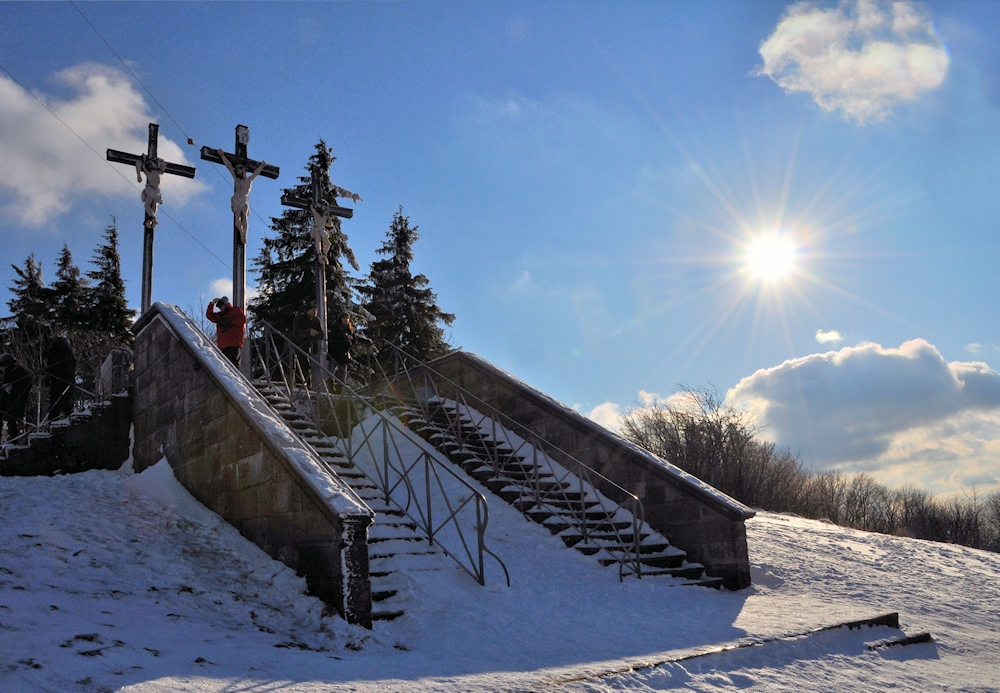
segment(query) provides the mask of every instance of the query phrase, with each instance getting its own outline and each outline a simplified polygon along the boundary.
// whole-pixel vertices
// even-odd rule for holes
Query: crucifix
[[[283,195],[280,202],[286,206],[309,211],[313,217],[312,233],[315,245],[315,265],[316,305],[321,326],[321,337],[318,343],[318,361],[325,367],[328,341],[328,326],[326,280],[326,269],[330,247],[329,231],[333,228],[333,217],[352,218],[354,210],[329,203],[323,200],[321,172],[315,166],[310,170],[311,190],[311,198],[305,198]]]
[[[195,178],[196,168],[167,162],[157,157],[158,131],[158,123],[149,123],[147,154],[136,155],[107,148],[106,157],[108,161],[135,166],[138,182],[142,182],[142,174],[146,175],[146,184],[141,194],[145,209],[142,275],[142,290],[141,309],[144,314],[151,305],[154,230],[158,222],[156,216],[158,205],[163,203],[160,187],[160,179],[163,174],[179,175],[188,178]]]
[[[279,178],[279,167],[249,159],[247,155],[247,147],[249,140],[249,128],[244,125],[237,125],[235,129],[235,148],[232,154],[205,146],[201,147],[201,159],[214,163],[226,165],[234,180],[234,192],[231,203],[234,216],[233,285],[232,305],[245,309],[245,261],[249,205],[248,197],[253,180],[259,175],[272,179]],[[247,171],[252,171],[250,177],[246,177]]]

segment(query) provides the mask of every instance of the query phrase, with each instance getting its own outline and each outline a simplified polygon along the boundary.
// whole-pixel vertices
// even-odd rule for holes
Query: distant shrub
[[[981,498],[974,488],[962,495],[942,501],[911,485],[890,489],[864,472],[850,477],[838,472],[809,473],[790,449],[763,440],[759,424],[751,413],[726,405],[715,389],[682,387],[668,399],[630,408],[623,417],[622,436],[688,472],[744,504],[769,511],[788,512],[862,530],[951,543],[1000,552],[1000,491]]]

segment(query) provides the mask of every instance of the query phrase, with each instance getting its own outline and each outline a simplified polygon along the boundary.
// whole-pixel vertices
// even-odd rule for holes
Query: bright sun
[[[769,282],[779,281],[788,277],[795,270],[796,248],[789,239],[778,236],[763,236],[757,238],[747,246],[745,258],[746,268],[752,276],[762,281]]]

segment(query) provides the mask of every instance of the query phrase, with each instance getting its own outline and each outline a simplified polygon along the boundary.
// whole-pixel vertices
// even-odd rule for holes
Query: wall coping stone
[[[247,422],[261,433],[261,437],[271,449],[320,501],[320,506],[326,512],[332,511],[343,520],[353,517],[368,525],[374,517],[374,512],[351,488],[327,470],[318,455],[302,441],[272,409],[251,384],[225,357],[212,341],[176,306],[157,302],[133,325],[132,330],[137,336],[155,320],[161,321],[216,383],[223,394],[243,415]]]
[[[428,363],[432,369],[438,364],[445,364],[450,361],[463,361],[475,368],[484,370],[518,390],[523,397],[530,400],[536,405],[566,419],[573,425],[586,430],[610,446],[627,450],[631,458],[647,467],[655,473],[672,477],[677,486],[684,487],[691,495],[696,496],[725,516],[734,520],[744,520],[754,517],[756,511],[716,489],[703,481],[586,417],[577,411],[537,389],[472,352],[458,350]]]

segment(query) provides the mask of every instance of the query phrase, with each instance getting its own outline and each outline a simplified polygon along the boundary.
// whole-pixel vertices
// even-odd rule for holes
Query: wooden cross
[[[147,188],[143,192],[143,200],[146,205],[144,224],[144,235],[142,277],[142,313],[146,312],[151,304],[153,253],[154,231],[157,222],[155,213],[158,202],[146,203],[147,194],[153,184],[147,170]],[[107,148],[106,156],[108,161],[125,164],[145,170],[147,160],[153,165],[157,160],[158,124],[149,122],[147,154],[136,155]],[[196,168],[161,161],[162,167],[152,171],[156,176],[153,194],[159,196],[158,172],[191,178],[195,178]],[[150,207],[154,213],[150,215]]]
[[[353,215],[354,210],[327,203],[323,200],[321,185],[321,176],[317,167],[313,167],[310,172],[311,188],[311,198],[305,198],[283,195],[281,199],[282,205],[303,210],[310,210],[312,206],[322,207],[328,216],[333,216],[350,219]],[[318,341],[318,357],[321,364],[325,366],[328,342],[327,332],[328,328],[328,322],[326,292],[326,263],[322,262],[317,251],[315,262],[316,305],[321,326],[321,337]]]
[[[240,229],[237,213],[234,209],[233,289],[232,304],[245,309],[245,269],[246,259],[244,235]],[[255,171],[261,162],[247,158],[247,145],[249,141],[249,128],[244,125],[237,125],[235,129],[235,150],[233,154],[223,153],[233,167],[241,166],[247,171]],[[201,159],[218,164],[225,164],[217,149],[204,146],[201,149]],[[280,171],[278,167],[268,164],[261,169],[260,175],[272,179],[278,179]],[[239,182],[234,180],[234,197],[238,192]]]

